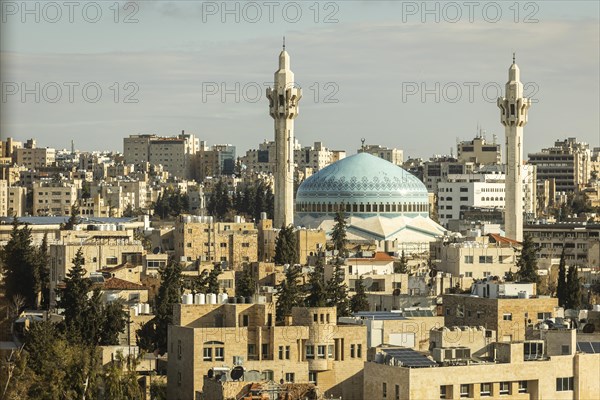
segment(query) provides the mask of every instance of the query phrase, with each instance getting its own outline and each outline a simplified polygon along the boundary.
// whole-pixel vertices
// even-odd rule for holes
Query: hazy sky
[[[327,147],[355,152],[364,136],[365,141],[404,149],[405,157],[448,153],[458,139],[472,139],[479,123],[490,141],[494,133],[502,143],[505,139],[495,98],[503,91],[514,50],[528,97],[534,98],[525,132],[525,152],[549,146],[557,139],[573,136],[600,147],[599,105],[600,56],[599,1],[478,2],[346,1],[251,2],[153,1],[42,2],[2,1],[0,46],[2,90],[0,124],[1,137],[37,138],[40,145],[68,149],[72,138],[78,150],[122,150],[122,137],[143,132],[171,136],[185,129],[211,144],[229,143],[238,146],[238,155],[273,136],[273,122],[268,113],[265,85],[272,81],[284,35],[297,83],[304,89],[296,126],[296,137],[304,146],[320,139]]]

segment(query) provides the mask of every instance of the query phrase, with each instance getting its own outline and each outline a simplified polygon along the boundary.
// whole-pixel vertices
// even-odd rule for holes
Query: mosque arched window
[[[385,211],[387,212],[390,212],[391,211],[390,204],[388,203],[387,202],[386,207]]]
[[[330,203],[328,203],[327,208],[329,213],[333,212],[333,205]]]
[[[367,203],[366,206],[366,212],[371,212],[371,207],[372,207],[370,203]]]
[[[353,204],[353,212],[356,212],[354,213],[358,212],[358,206],[357,204]]]
[[[359,211],[362,212],[364,212],[365,211],[365,207],[363,203],[360,203]]]
[[[346,204],[346,212],[350,213],[351,211],[352,213],[352,205],[350,204]]]
[[[392,206],[392,212],[397,212],[397,203],[393,203]]]

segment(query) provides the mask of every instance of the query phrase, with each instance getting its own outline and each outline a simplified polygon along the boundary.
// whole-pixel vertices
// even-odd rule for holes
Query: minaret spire
[[[509,79],[505,86],[505,97],[498,99],[497,104],[501,111],[501,123],[505,126],[506,144],[506,169],[505,192],[505,237],[519,241],[523,241],[523,177],[522,173],[523,155],[523,129],[528,119],[528,110],[531,105],[531,100],[523,96],[523,85],[520,79],[520,72],[515,60],[515,55],[513,52],[513,63],[509,69]]]
[[[516,54],[517,53],[513,52],[513,64],[516,64]],[[284,47],[285,49],[285,44]]]
[[[285,37],[282,50],[279,56],[279,68],[274,75],[274,83],[272,88],[268,88],[266,93],[269,100],[269,108],[270,114],[274,121],[276,157],[275,163],[274,224],[276,228],[286,227],[293,223],[294,217],[294,172],[295,168],[294,159],[294,120],[298,114],[298,103],[302,96],[301,89],[295,86],[293,73],[290,68],[290,56],[285,50]]]

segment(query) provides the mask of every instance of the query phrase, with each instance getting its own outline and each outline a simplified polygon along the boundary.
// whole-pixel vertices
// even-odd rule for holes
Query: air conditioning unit
[[[471,351],[470,348],[456,348],[455,351],[455,359],[470,359],[471,354],[470,351]]]

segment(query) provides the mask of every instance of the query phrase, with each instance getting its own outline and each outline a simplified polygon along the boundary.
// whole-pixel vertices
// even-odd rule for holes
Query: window
[[[443,385],[441,386],[440,387],[440,399],[446,399],[447,397],[447,387]]]
[[[274,376],[274,374],[272,370],[265,370],[261,372],[261,379],[263,380],[267,380],[272,381]]]
[[[267,359],[269,355],[269,345],[267,344],[262,344],[261,349],[262,347],[262,357],[263,359]]]
[[[212,361],[212,348],[206,348],[206,346],[203,350],[203,360],[206,361]]]
[[[328,345],[328,358],[332,359],[333,357],[334,359],[334,345]]]
[[[510,394],[510,383],[508,382],[500,382],[499,393],[501,395],[506,395]]]
[[[399,385],[396,384],[395,387],[395,400],[400,400],[400,389]]]
[[[387,398],[387,383],[384,382],[382,385],[382,396],[383,398]]]
[[[573,377],[559,377],[561,378],[556,378],[556,391],[572,391],[573,389]]]
[[[458,317],[464,317],[464,305],[460,304],[458,306],[457,304],[456,315]]]
[[[540,312],[542,313],[537,313],[537,319],[540,320],[545,320],[551,318],[551,313],[547,312]]]
[[[465,398],[469,397],[469,385],[467,384],[461,384],[460,387],[460,396],[461,398]]]
[[[465,277],[472,278],[473,276],[473,272],[465,272]]]
[[[254,359],[256,356],[256,348],[255,344],[248,344],[247,348],[248,358],[249,359]]]
[[[295,381],[295,374],[293,373],[286,373],[285,376],[285,381],[289,383],[294,383]]]
[[[215,347],[215,361],[224,361],[224,347]]]
[[[361,344],[357,344],[357,358],[362,358],[362,346]]]
[[[561,354],[564,355],[569,355],[570,353],[570,346],[568,345],[562,345],[561,348]]]
[[[464,258],[464,263],[469,264],[473,264],[473,256],[471,255],[465,255]]]
[[[527,360],[538,359],[543,358],[543,343],[541,342],[525,342],[524,345],[524,359]]]
[[[220,243],[220,247],[222,248],[226,248],[227,247],[227,243]],[[192,246],[187,246],[190,247]]]
[[[481,383],[480,386],[480,395],[483,396],[491,396],[491,383]]]
[[[316,386],[317,384],[317,372],[315,372],[309,371],[308,376],[308,378],[309,382],[314,383]]]
[[[493,263],[493,256],[479,256],[479,263]]]
[[[356,345],[352,344],[350,346],[350,356],[351,358],[355,358],[355,346]]]
[[[325,353],[326,355],[326,346],[324,345],[318,345],[317,347],[317,351],[318,351],[317,355],[319,359],[324,359],[326,358]]]
[[[506,321],[512,321],[512,314],[510,313],[504,313],[503,316],[503,320]]]
[[[468,201],[468,197],[460,197],[460,201]]]
[[[242,315],[242,326],[246,327],[247,326],[249,325],[249,316],[247,315]]]
[[[307,345],[306,348],[306,359],[314,359],[314,346],[310,345]]]
[[[518,392],[521,393],[527,393],[528,385],[528,381],[519,381]]]
[[[182,357],[182,347],[181,340],[178,340],[178,359],[180,360]]]

